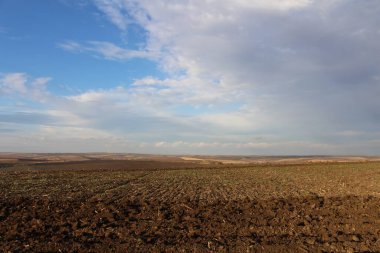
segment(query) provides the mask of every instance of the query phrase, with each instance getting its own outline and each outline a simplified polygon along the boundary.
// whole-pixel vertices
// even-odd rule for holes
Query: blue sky
[[[132,27],[130,32],[121,33],[116,27],[107,21],[106,17],[99,12],[93,4],[89,3],[83,6],[75,1],[62,2],[38,0],[39,1],[0,1],[0,22],[2,27],[0,52],[2,56],[0,62],[3,72],[10,72],[19,69],[33,76],[43,76],[47,74],[54,77],[56,83],[52,84],[48,89],[54,89],[58,92],[64,92],[58,90],[60,85],[82,90],[104,88],[125,84],[132,83],[134,79],[150,75],[158,75],[159,73],[154,63],[148,60],[134,59],[127,61],[114,62],[79,54],[69,54],[60,48],[60,44],[71,40],[80,41],[111,41],[116,44],[123,44],[127,41],[129,47],[135,47],[144,41],[144,32],[141,27],[137,28]]]
[[[0,151],[37,152],[90,152],[94,151],[187,154],[251,154],[284,155],[329,154],[334,155],[355,154],[376,155],[380,153],[380,71],[379,18],[380,2],[373,0],[266,0],[177,1],[173,0],[83,0],[37,1],[0,0]]]

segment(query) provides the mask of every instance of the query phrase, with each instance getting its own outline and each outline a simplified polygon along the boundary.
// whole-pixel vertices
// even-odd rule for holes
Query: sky
[[[105,0],[0,0],[0,152],[108,152],[178,154],[281,155],[380,155],[380,1],[375,0]]]

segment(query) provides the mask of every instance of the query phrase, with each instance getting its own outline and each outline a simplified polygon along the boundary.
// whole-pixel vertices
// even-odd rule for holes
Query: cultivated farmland
[[[187,160],[173,159],[169,161],[144,159],[137,160],[95,160],[52,163],[4,163],[0,171],[0,252],[217,252],[380,252],[380,162],[345,162],[282,164],[246,164],[194,163]]]

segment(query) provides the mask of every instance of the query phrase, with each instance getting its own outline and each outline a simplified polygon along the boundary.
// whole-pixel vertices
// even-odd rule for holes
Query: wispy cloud
[[[72,41],[65,41],[67,42],[60,43],[57,45],[61,48],[68,51],[73,52],[81,52],[86,51],[86,47],[83,46],[79,43]]]
[[[116,45],[110,42],[98,41],[89,41],[83,44],[77,42],[71,41],[66,41],[58,44],[59,47],[67,51],[72,52],[89,53],[96,57],[100,57],[108,60],[112,60],[123,61],[135,58],[141,58],[152,59],[157,57],[156,52],[151,52],[144,50],[130,50]]]
[[[0,88],[2,93],[15,93],[15,92],[19,93],[24,94],[27,92],[26,80],[26,75],[22,73],[9,73],[11,74],[4,75],[2,79],[0,79]]]
[[[0,74],[0,97],[3,93],[3,95],[11,96],[13,95],[20,96],[25,98],[39,101],[43,100],[47,97],[49,93],[46,88],[47,83],[50,81],[50,77],[43,77],[32,79],[24,73],[9,73],[5,74]]]
[[[128,24],[132,21],[126,17],[129,15],[128,12],[124,7],[125,2],[118,0],[110,0],[112,1],[104,0],[95,0],[96,5],[107,15],[111,22],[117,26],[120,29],[124,31],[128,28]]]

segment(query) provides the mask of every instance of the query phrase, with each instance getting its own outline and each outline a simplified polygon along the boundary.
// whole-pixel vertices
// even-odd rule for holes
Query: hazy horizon
[[[82,153],[95,152],[156,154],[255,155],[380,155],[380,28],[380,2],[373,0],[218,0],[205,1],[197,0],[182,1],[170,0],[78,0],[36,1],[2,0],[0,7],[0,152]]]

